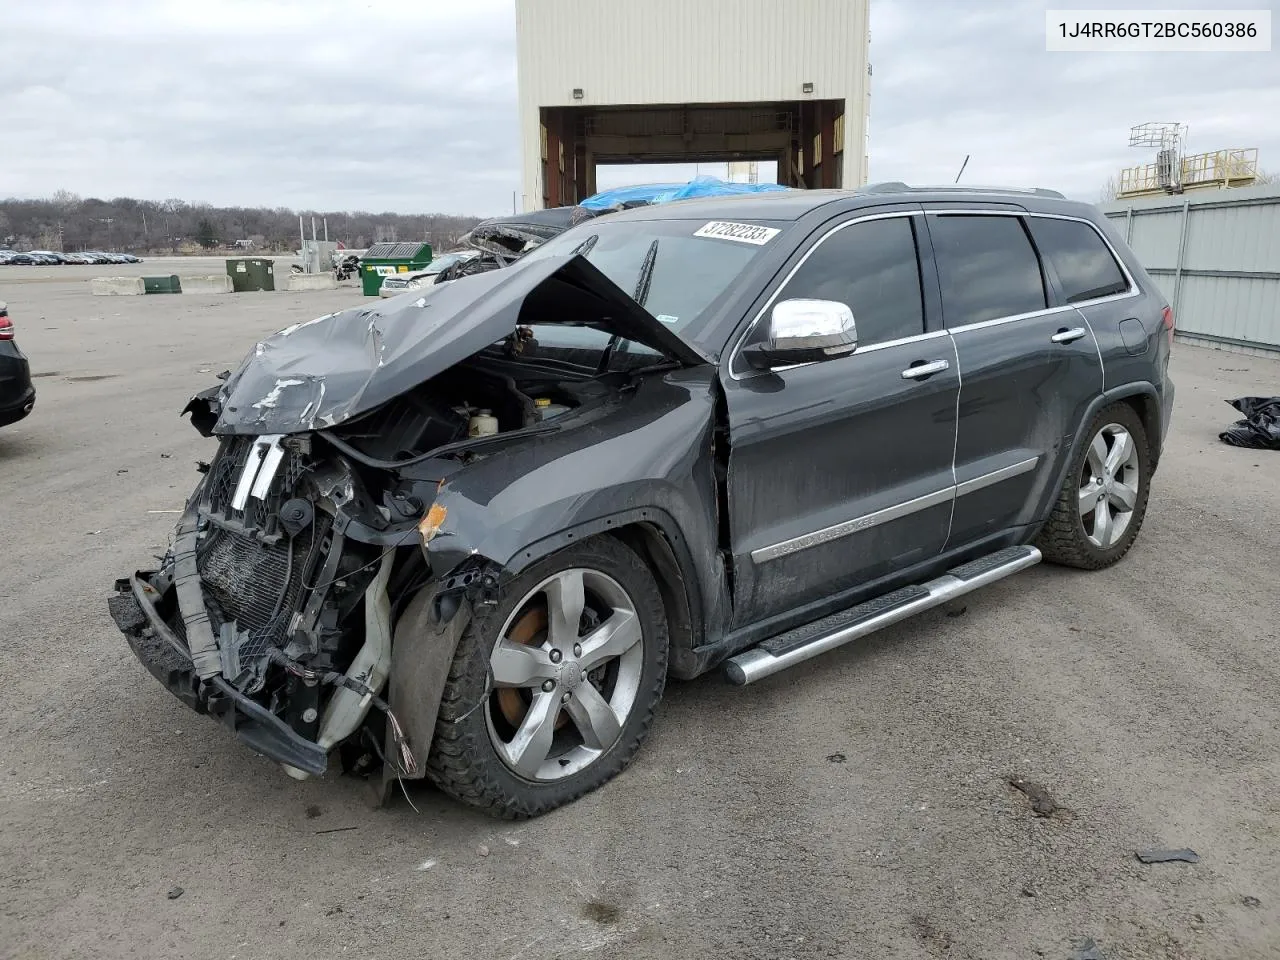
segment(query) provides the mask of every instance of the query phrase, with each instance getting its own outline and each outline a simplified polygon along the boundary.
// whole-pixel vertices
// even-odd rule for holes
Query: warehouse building
[[[516,0],[523,209],[529,210],[570,204],[595,192],[596,167],[602,164],[776,161],[778,182],[797,187],[856,187],[866,182],[870,74],[867,0],[728,0]]]

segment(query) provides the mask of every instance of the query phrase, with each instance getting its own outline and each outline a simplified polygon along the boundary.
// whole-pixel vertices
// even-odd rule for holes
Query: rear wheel
[[[458,800],[507,818],[534,816],[571,801],[611,779],[628,764],[645,738],[664,689],[667,659],[667,626],[655,577],[634,552],[615,539],[606,537],[576,545],[534,565],[511,583],[494,612],[469,624],[460,641],[444,692],[428,769],[434,782]]]
[[[1151,470],[1147,437],[1139,415],[1126,403],[1117,403],[1100,412],[1090,425],[1086,444],[1077,452],[1052,513],[1036,542],[1046,560],[1085,569],[1099,569],[1115,563],[1129,550],[1141,526],[1148,501]]]

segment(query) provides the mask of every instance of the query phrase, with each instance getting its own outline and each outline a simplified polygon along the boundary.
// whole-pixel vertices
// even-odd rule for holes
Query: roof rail
[[[874,194],[883,193],[897,193],[910,191],[912,189],[906,183],[898,181],[888,181],[867,184],[855,189],[854,193],[870,193]]]
[[[910,186],[900,181],[888,181],[864,185],[853,192],[874,194],[924,192],[1005,193],[1025,194],[1056,199],[1066,199],[1061,192],[1047,188],[948,184],[942,185],[926,185]]]

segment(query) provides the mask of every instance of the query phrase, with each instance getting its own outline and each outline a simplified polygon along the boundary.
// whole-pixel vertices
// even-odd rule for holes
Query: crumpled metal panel
[[[213,432],[221,434],[288,434],[333,426],[381,405],[512,333],[518,324],[566,323],[580,326],[589,315],[591,326],[653,348],[668,357],[690,366],[709,362],[707,357],[663,325],[582,256],[550,256],[430,288],[417,297],[410,294],[350,309],[291,326],[260,342],[219,390],[220,415]]]

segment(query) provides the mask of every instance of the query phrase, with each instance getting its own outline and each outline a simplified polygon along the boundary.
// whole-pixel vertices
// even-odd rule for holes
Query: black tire
[[[1141,418],[1129,404],[1118,402],[1100,411],[1090,424],[1074,457],[1050,516],[1034,542],[1046,560],[1061,565],[1090,570],[1102,569],[1115,563],[1129,551],[1142,525],[1148,503],[1152,464],[1147,436]],[[1138,465],[1137,494],[1126,528],[1121,537],[1104,549],[1092,541],[1079,505],[1082,483],[1089,469],[1089,450],[1098,434],[1117,424],[1128,432],[1134,443]]]
[[[443,694],[427,769],[428,777],[449,796],[498,818],[515,819],[534,817],[568,803],[606,783],[628,766],[646,737],[663,693],[667,674],[668,629],[660,592],[652,572],[630,548],[611,536],[602,536],[573,545],[532,565],[505,588],[496,609],[469,622],[459,642]],[[556,573],[575,568],[589,568],[612,578],[629,596],[640,621],[643,655],[636,695],[616,742],[581,770],[553,781],[532,780],[518,774],[501,758],[490,736],[490,711],[496,711],[489,681],[490,657],[499,639],[499,633],[531,590]]]

